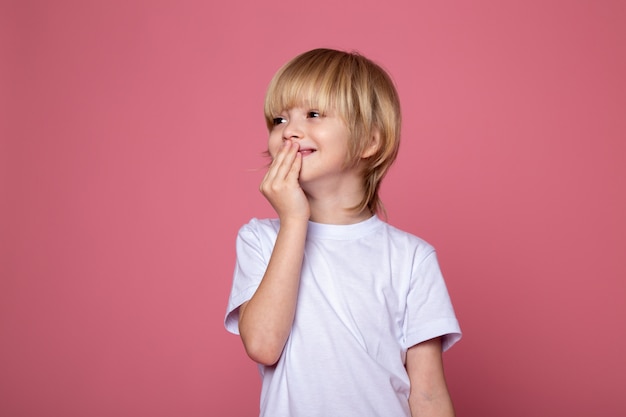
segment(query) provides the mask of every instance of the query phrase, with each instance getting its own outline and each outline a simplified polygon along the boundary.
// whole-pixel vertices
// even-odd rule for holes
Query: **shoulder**
[[[279,219],[264,219],[252,218],[245,224],[241,226],[239,230],[239,234],[246,233],[267,233],[272,231],[277,232],[279,227]]]
[[[435,248],[425,240],[410,232],[400,229],[385,222],[383,222],[390,243],[399,248],[403,248],[415,254],[416,258],[423,259],[435,252]]]
[[[279,226],[278,219],[261,219],[253,218],[247,223],[241,226],[238,232],[236,240],[236,250],[238,261],[245,263],[249,263],[256,261],[267,262],[275,244]]]
[[[238,240],[242,240],[246,241],[251,239],[265,241],[267,240],[274,241],[277,235],[279,227],[279,219],[264,219],[252,218],[249,222],[241,226],[238,232]]]

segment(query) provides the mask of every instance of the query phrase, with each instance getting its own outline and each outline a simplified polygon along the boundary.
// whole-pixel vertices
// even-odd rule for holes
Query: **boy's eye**
[[[317,111],[310,111],[307,113],[307,117],[310,118],[317,118],[321,117],[321,114]]]
[[[286,119],[282,117],[275,117],[274,119],[273,117],[272,124],[275,126],[286,122]]]

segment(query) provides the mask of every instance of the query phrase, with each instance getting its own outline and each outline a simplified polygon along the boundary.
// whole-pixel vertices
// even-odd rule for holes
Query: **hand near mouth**
[[[304,192],[300,186],[298,180],[302,163],[302,158],[315,151],[312,149],[299,149],[299,144],[291,141],[287,139],[277,154],[271,164],[260,186],[260,190],[265,197],[270,203],[277,213],[282,222],[289,219],[303,220],[308,221],[310,214],[310,210],[309,203]]]

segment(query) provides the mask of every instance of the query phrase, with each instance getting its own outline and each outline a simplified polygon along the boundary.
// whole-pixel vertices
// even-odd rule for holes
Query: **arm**
[[[410,388],[409,403],[412,417],[454,417],[454,410],[445,380],[443,368],[441,342],[441,338],[436,338],[421,343],[412,347],[407,351],[406,366],[410,381]]]
[[[280,221],[280,226],[275,245],[262,281],[251,299],[240,306],[239,317],[239,331],[247,353],[254,361],[266,365],[273,365],[279,358],[290,333],[295,313],[305,241],[310,211],[307,198],[297,182],[301,164],[301,155],[297,153],[298,145],[287,141],[274,159],[261,185],[261,191],[270,202],[278,214]]]

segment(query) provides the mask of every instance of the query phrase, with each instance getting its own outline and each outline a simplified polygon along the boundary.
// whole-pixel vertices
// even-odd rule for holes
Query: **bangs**
[[[349,97],[350,81],[348,72],[339,70],[340,65],[336,62],[328,62],[328,60],[317,60],[313,62],[295,62],[282,68],[271,81],[267,91],[265,99],[264,112],[267,125],[271,130],[273,118],[286,110],[297,107],[302,107],[308,110],[314,110],[324,113],[331,111],[337,111],[340,117],[347,116],[348,107],[345,99]]]

